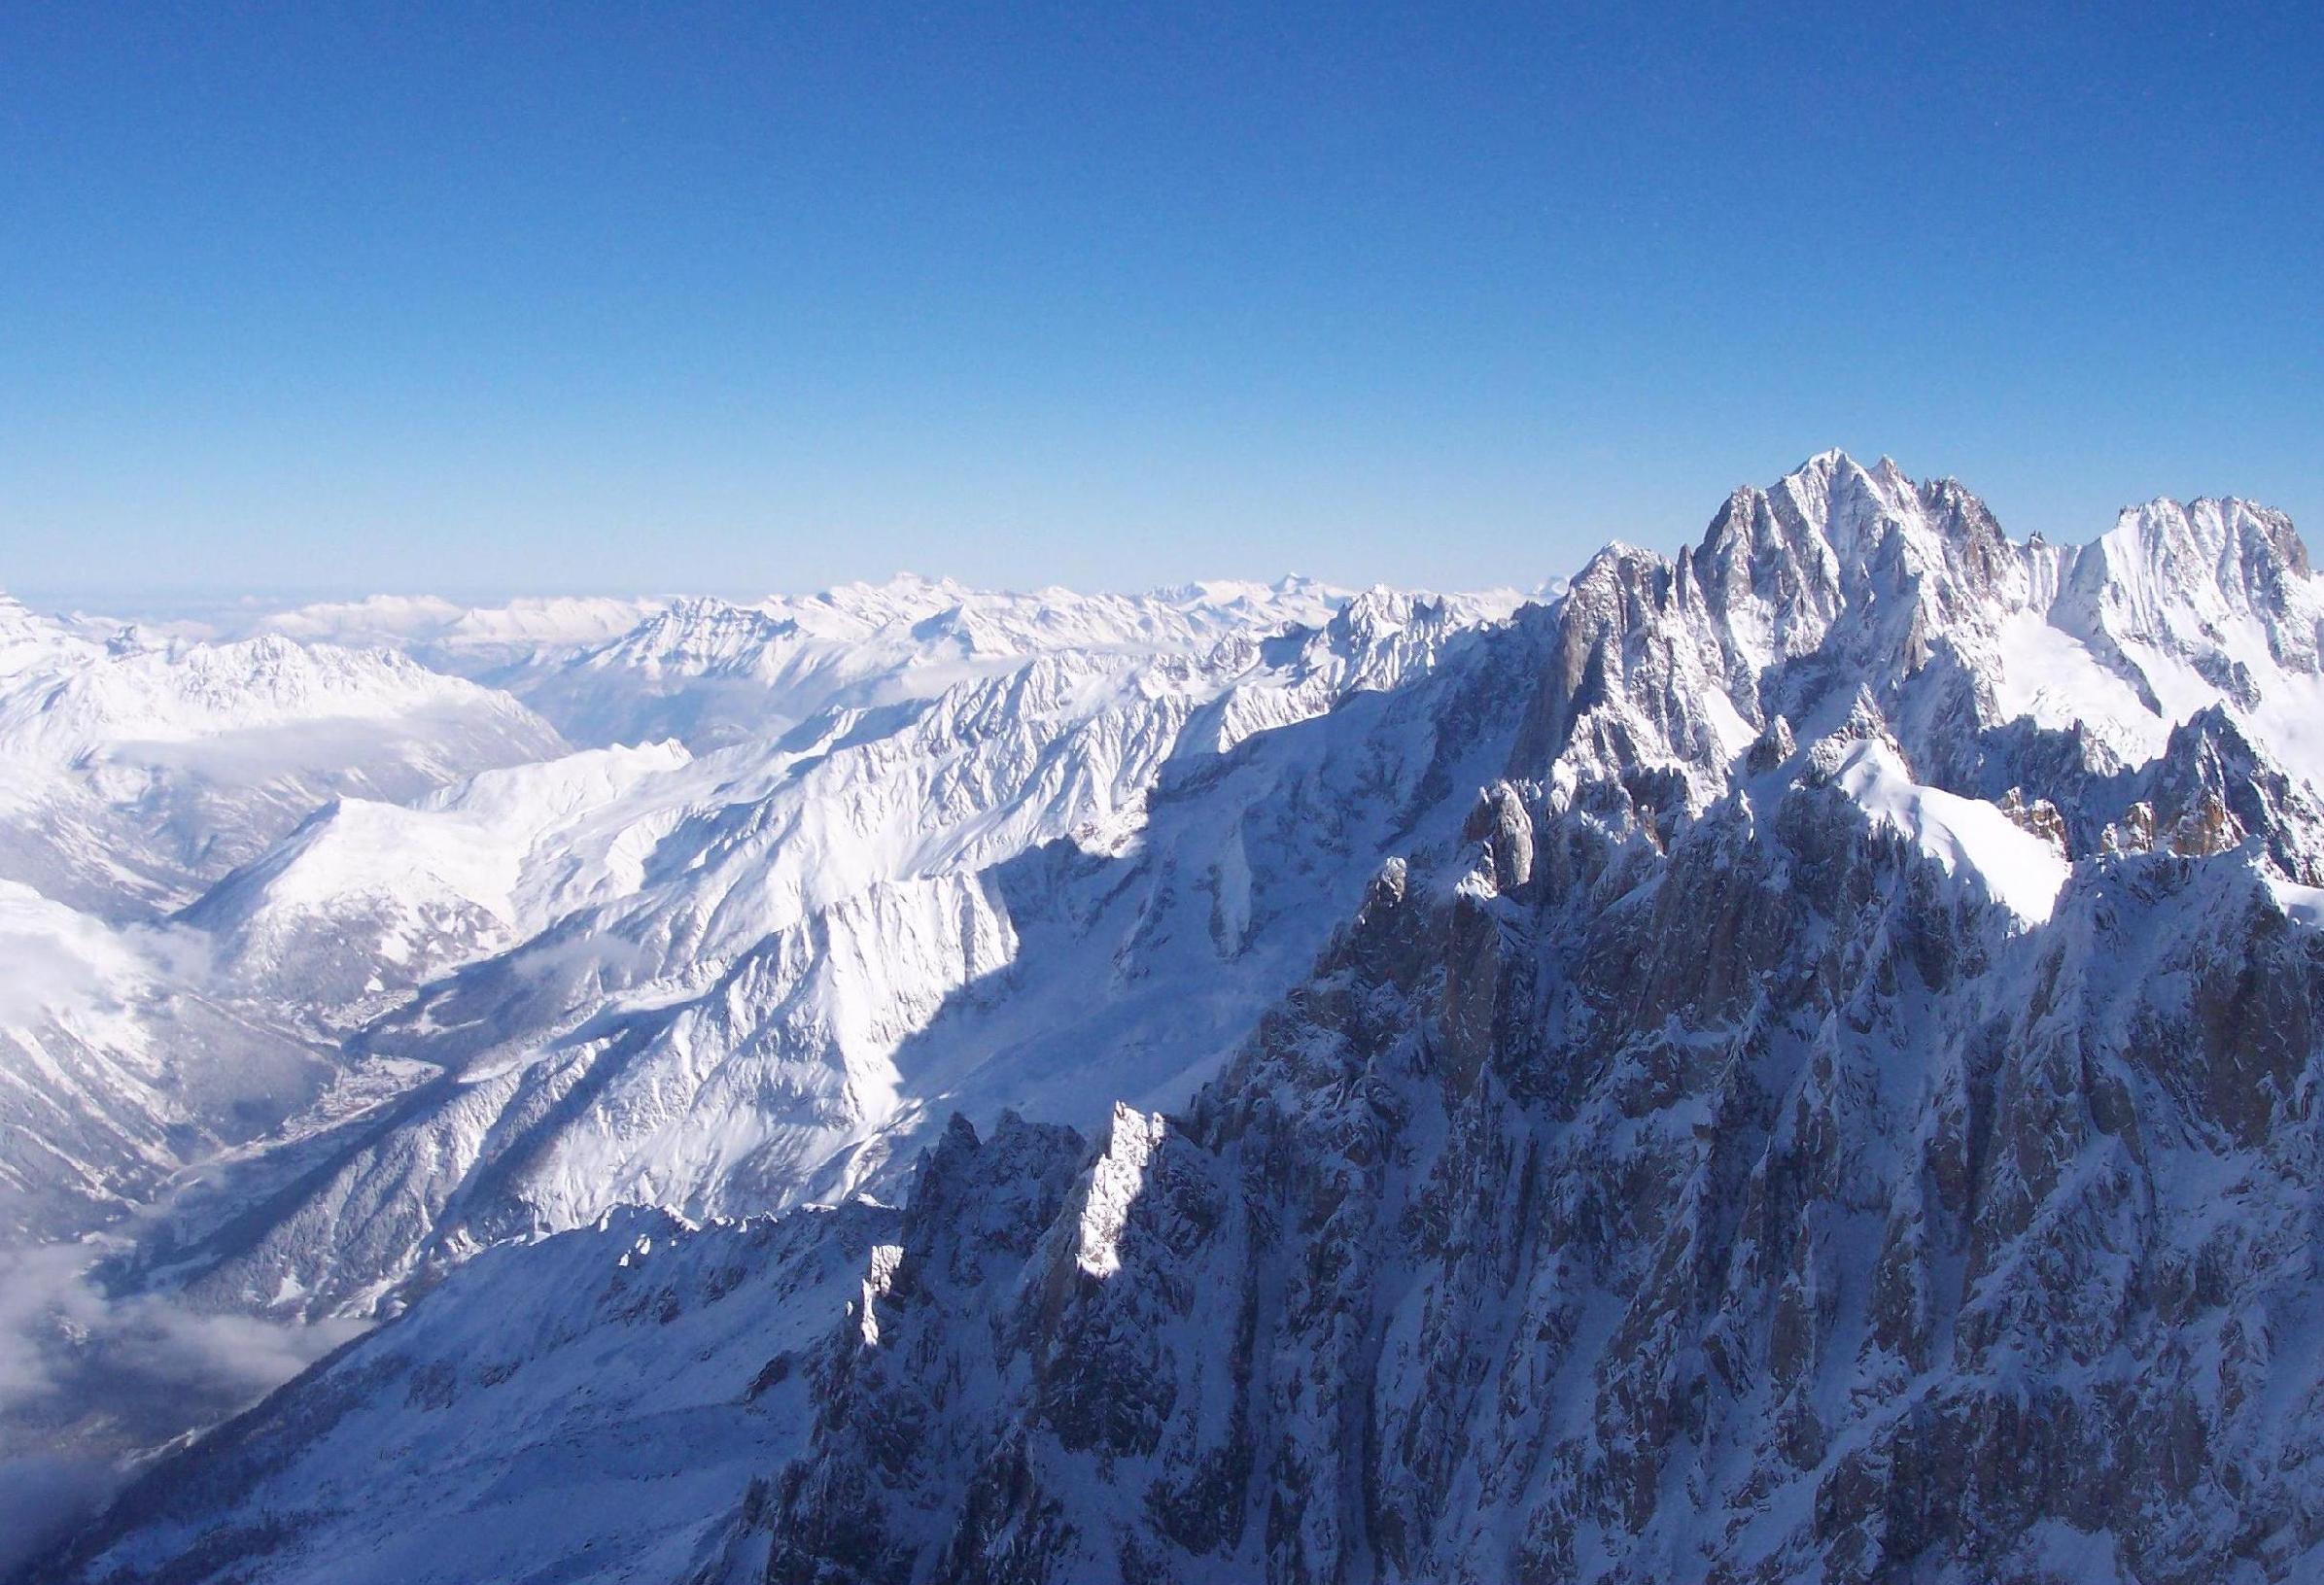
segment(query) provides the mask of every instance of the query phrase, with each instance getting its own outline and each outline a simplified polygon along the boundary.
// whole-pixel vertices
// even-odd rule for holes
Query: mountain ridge
[[[2323,594],[2289,521],[2235,500],[2133,508],[2088,547],[2013,542],[1966,489],[1825,453],[1767,490],[1741,490],[1678,556],[1610,546],[1550,604],[1466,625],[1388,595],[1290,641],[1234,638],[1238,686],[1170,684],[1137,805],[1085,823],[1046,756],[1159,703],[1070,663],[969,683],[902,723],[844,710],[792,747],[824,807],[866,760],[903,767],[1052,721],[1022,775],[904,781],[908,801],[966,788],[960,852],[1010,855],[946,899],[997,925],[985,967],[946,983],[904,1051],[959,1017],[1055,1020],[1127,961],[1216,983],[1261,940],[1285,967],[1244,983],[1216,1025],[1240,1030],[1184,1096],[1075,1094],[1081,1130],[1004,1109],[917,1126],[909,1196],[843,1258],[764,1359],[744,1329],[716,1347],[700,1430],[723,1448],[780,1390],[782,1435],[706,1476],[699,1506],[591,1534],[633,1551],[681,1534],[688,1579],[1421,1579],[2291,1580],[2324,1560],[2309,1409],[2324,1398],[2311,1309],[2323,1149],[2309,1105],[2324,1051],[2324,818],[2312,717]],[[186,1577],[461,1578],[462,1555],[387,1540],[417,1494],[368,1512],[354,1492],[417,1493],[399,1446],[432,1423],[514,1470],[595,1412],[546,1388],[576,1347],[650,1375],[654,1342],[614,1316],[408,1385],[432,1325],[459,1337],[529,1265],[577,1295],[653,1238],[679,1271],[725,1271],[751,1225],[606,1208],[546,1239],[524,1211],[434,1267],[409,1309],[149,1480],[54,1577],[196,1557]],[[613,1578],[514,1481],[452,1498],[488,1529],[531,1514],[531,1561]],[[1120,871],[1176,879],[1104,979],[1072,952],[1125,897]],[[800,833],[780,800],[746,804],[701,851],[757,861]],[[863,942],[910,941],[901,900],[942,869],[881,883]],[[828,938],[742,961],[757,976],[837,972]],[[711,908],[678,939],[749,938],[759,921]],[[1042,841],[979,848],[994,810],[1015,808]],[[586,1432],[653,1440],[634,1404]],[[700,1290],[668,1324],[707,1326],[722,1300]],[[796,1210],[769,1224],[802,1240],[836,1213]],[[642,1051],[689,1016],[644,1008]],[[494,1005],[471,968],[450,1000]]]

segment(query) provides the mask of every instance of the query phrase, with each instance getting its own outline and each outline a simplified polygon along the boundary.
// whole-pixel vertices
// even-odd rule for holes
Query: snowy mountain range
[[[1208,584],[1143,598],[989,595],[911,578],[802,600],[308,607],[201,637],[0,611],[0,928],[14,948],[0,990],[0,1186],[20,1246],[84,1250],[108,1299],[346,1343],[245,1414],[151,1462],[110,1509],[30,1565],[36,1579],[912,1581],[1255,1580],[2295,1580],[2324,1571],[2323,1148],[2311,1105],[2324,1035],[2324,586],[2286,518],[2241,500],[2153,501],[2083,546],[2012,540],[1970,492],[1830,453],[1729,502],[1675,558],[1614,545],[1536,600]],[[0,1409],[57,1450],[144,1450],[54,1391]],[[35,1307],[10,1348],[51,1362],[75,1343]]]

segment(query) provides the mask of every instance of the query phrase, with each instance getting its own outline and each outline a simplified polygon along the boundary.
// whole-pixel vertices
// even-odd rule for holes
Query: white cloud
[[[121,1478],[117,1460],[239,1412],[363,1327],[351,1322],[302,1326],[192,1310],[167,1294],[106,1295],[89,1273],[95,1245],[52,1246],[0,1251],[0,1444],[9,1454],[0,1466],[0,1574],[106,1499]]]

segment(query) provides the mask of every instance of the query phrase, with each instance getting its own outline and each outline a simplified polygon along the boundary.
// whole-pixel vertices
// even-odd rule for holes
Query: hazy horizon
[[[1466,579],[1331,576],[1302,567],[1267,571],[1187,569],[1182,575],[1146,582],[1104,583],[1057,579],[1013,582],[980,580],[938,566],[898,567],[810,584],[771,587],[730,586],[500,584],[463,586],[456,581],[395,587],[343,584],[164,587],[100,581],[11,584],[0,568],[0,593],[37,608],[164,621],[280,611],[299,606],[378,600],[441,601],[463,605],[485,605],[531,600],[642,600],[707,598],[738,602],[810,596],[849,583],[880,584],[903,578],[948,579],[981,591],[1034,593],[1055,587],[1086,594],[1150,595],[1199,582],[1273,583],[1298,577],[1354,590],[1379,585],[1452,594],[1496,589],[1538,592],[1568,576],[1607,543],[1618,540],[1668,553],[1696,542],[1727,497],[1722,491],[1693,524],[1655,536],[1618,526],[1555,567],[1510,569],[1505,576]],[[2282,510],[2282,503],[2239,491],[2215,489],[2173,492],[2122,501],[2084,524],[2023,525],[1969,479],[1953,472],[1922,471],[1895,460],[1914,478],[1954,477],[1986,500],[2008,537],[2021,542],[2036,533],[2052,542],[2077,544],[2092,540],[2114,526],[2117,514],[2161,498],[2186,502],[2202,497],[2238,496]],[[1729,487],[1766,486],[1782,475],[1772,472]],[[1867,467],[1883,454],[1847,453]],[[2294,511],[2294,524],[2306,535],[2307,526]]]

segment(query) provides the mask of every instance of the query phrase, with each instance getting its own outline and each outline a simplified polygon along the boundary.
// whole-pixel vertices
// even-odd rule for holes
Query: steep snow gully
[[[1214,583],[1146,597],[990,596],[917,579],[778,602],[542,603],[492,611],[387,601],[260,617],[249,633],[161,634],[0,608],[0,924],[29,969],[0,983],[1,1181],[19,1251],[77,1251],[86,1302],[11,1310],[42,1392],[0,1406],[39,1445],[143,1461],[130,1485],[24,1566],[32,1580],[1335,1581],[2290,1581],[2324,1576],[2324,1143],[2313,1104],[2324,1035],[2324,589],[2288,519],[2243,500],[2153,501],[2085,546],[2012,540],[1969,491],[1829,453],[1730,500],[1675,558],[1616,545],[1532,600]],[[139,1313],[339,1346],[243,1414],[157,1453],[63,1389],[96,1296]],[[327,752],[348,720],[395,723],[360,770]]]

